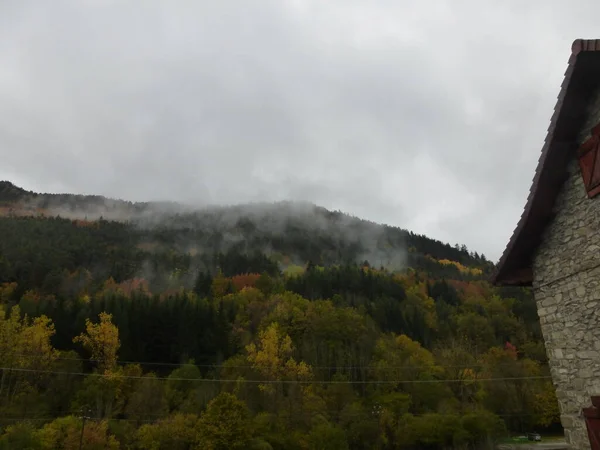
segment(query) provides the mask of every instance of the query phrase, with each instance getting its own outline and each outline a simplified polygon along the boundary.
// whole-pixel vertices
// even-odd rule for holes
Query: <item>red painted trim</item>
[[[588,198],[593,198],[600,194],[600,185],[598,185],[587,192]]]
[[[599,123],[591,129],[591,137],[586,140],[580,147],[578,150],[581,175],[583,179],[588,198],[592,198],[600,193],[600,181],[594,176],[600,168],[598,165],[600,165],[600,123]]]
[[[590,444],[591,450],[600,450],[600,409],[597,408],[600,403],[600,398],[597,396],[592,396],[591,399],[593,406],[584,408],[582,410],[582,414],[585,420],[588,437]]]
[[[597,146],[600,141],[600,137],[596,134],[594,134],[583,143],[581,145],[578,150],[578,154],[581,156],[588,152],[592,150]],[[595,128],[591,130],[593,130],[597,127],[593,127]]]
[[[593,176],[595,157],[596,159],[596,154],[591,152],[591,150],[589,150],[579,156],[579,163],[580,173],[583,179],[584,187],[589,191],[590,184]]]

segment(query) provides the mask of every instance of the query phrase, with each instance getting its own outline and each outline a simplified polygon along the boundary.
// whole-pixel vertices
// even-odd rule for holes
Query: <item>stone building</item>
[[[600,395],[600,194],[600,84],[600,40],[579,40],[574,41],[568,65],[538,164],[524,211],[494,273],[493,280],[498,285],[532,286],[548,355],[553,382],[556,388],[567,442],[575,449],[600,448],[594,432],[588,434],[583,409],[591,406],[591,396]]]

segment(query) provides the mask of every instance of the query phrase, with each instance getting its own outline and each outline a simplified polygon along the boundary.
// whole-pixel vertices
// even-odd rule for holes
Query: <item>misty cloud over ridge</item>
[[[154,202],[138,203],[102,197],[67,194],[40,194],[23,190],[9,182],[0,181],[0,214],[38,215],[88,221],[102,219],[129,223],[141,231],[142,248],[164,251],[170,248],[194,256],[200,254],[211,256],[217,247],[222,253],[234,249],[252,253],[257,249],[268,255],[276,253],[284,257],[277,248],[289,245],[290,240],[301,240],[295,243],[300,247],[307,244],[317,247],[330,260],[345,261],[341,254],[347,254],[348,246],[353,247],[353,262],[369,261],[373,265],[399,270],[405,267],[407,250],[406,231],[396,228],[392,228],[337,211],[331,211],[307,202],[282,201],[278,202],[258,202],[228,206],[214,205],[201,207],[169,202]],[[161,233],[168,237],[169,244],[165,247],[159,242]],[[292,263],[303,265],[306,261],[289,254],[292,258]]]
[[[106,0],[36,2],[25,0],[6,0],[0,3],[0,177],[35,191],[94,193],[139,201],[170,200],[197,205],[289,200],[305,201],[418,232],[450,243],[460,242],[495,259],[499,256],[521,213],[574,38],[597,37],[596,17],[600,4],[586,0],[577,10],[561,2],[506,2],[487,5],[473,0],[427,3],[332,1],[195,2],[151,0],[131,3]]]

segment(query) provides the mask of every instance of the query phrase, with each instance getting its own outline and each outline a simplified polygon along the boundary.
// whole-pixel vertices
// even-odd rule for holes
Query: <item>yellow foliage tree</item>
[[[198,417],[192,414],[175,413],[167,418],[158,421],[152,424],[147,424],[140,427],[136,434],[136,440],[139,448],[152,450],[171,449],[176,450],[193,449],[197,449]]]
[[[372,366],[373,370],[372,375],[374,379],[397,382],[388,384],[382,391],[391,391],[400,390],[410,395],[412,399],[411,403],[413,410],[418,413],[437,408],[442,401],[451,397],[452,393],[446,385],[439,383],[422,383],[431,380],[443,377],[443,369],[436,364],[434,356],[418,342],[411,339],[405,335],[397,335],[391,334],[379,339],[376,344]]]
[[[436,330],[438,326],[438,320],[436,310],[435,301],[427,295],[425,283],[408,288],[406,291],[407,295],[406,304],[412,304],[416,308],[422,312],[426,324],[430,329]]]
[[[267,329],[260,332],[257,344],[252,343],[246,347],[247,353],[247,359],[266,382],[259,384],[259,389],[269,395],[270,399],[268,406],[275,410],[283,402],[290,425],[293,418],[301,417],[304,413],[305,401],[311,394],[310,385],[292,382],[306,382],[312,379],[312,368],[303,361],[298,362],[292,357],[293,347],[291,338],[281,331],[277,323],[272,323]]]
[[[482,275],[483,271],[479,268],[475,268],[467,267],[460,263],[459,262],[446,259],[439,259],[441,260],[437,260],[437,262],[443,265],[454,265],[460,272],[465,273],[469,273],[473,275]]]
[[[45,316],[40,316],[32,321],[27,316],[21,317],[21,312],[19,306],[14,306],[11,310],[11,314],[7,317],[6,312],[0,308],[0,364],[8,369],[2,370],[2,375],[0,379],[0,396],[12,403],[21,391],[28,391],[45,380],[48,376],[39,372],[50,369],[58,356],[58,352],[51,346],[51,339],[55,332],[54,326],[51,320]],[[15,371],[11,369],[27,369],[27,371]]]
[[[51,345],[51,339],[55,332],[55,328],[52,320],[45,316],[41,316],[36,318],[29,324],[26,316],[24,320],[25,325],[22,329],[20,335],[20,340],[21,356],[23,359],[22,365],[30,369],[42,370],[49,369],[60,353]]]
[[[120,345],[118,329],[112,322],[112,315],[104,312],[99,314],[99,323],[95,324],[86,318],[86,331],[73,339],[73,343],[80,343],[91,355],[91,359],[97,361],[100,372],[106,373],[111,371],[116,367],[118,350]]]
[[[537,414],[537,424],[543,427],[547,427],[560,422],[560,412],[555,389],[551,382],[547,381],[542,387],[535,397],[535,406]]]
[[[246,347],[248,354],[247,359],[258,372],[269,381],[292,379],[299,380],[307,380],[311,378],[312,374],[311,367],[304,362],[296,362],[292,356],[293,350],[292,340],[288,335],[281,332],[277,323],[273,323],[267,329],[260,332],[258,345],[252,343]],[[261,384],[260,388],[264,391],[272,390],[272,386],[268,384]]]
[[[219,298],[223,297],[232,291],[232,286],[231,279],[225,277],[220,270],[217,275],[213,279],[211,287],[211,292],[214,298]]]
[[[68,450],[76,450],[80,448],[91,449],[101,449],[118,450],[120,447],[119,442],[108,432],[108,423],[105,421],[87,421],[82,435],[82,424],[81,420],[73,416],[66,416],[55,420],[45,425],[38,433],[42,449],[47,450],[61,449]],[[80,447],[80,440],[84,446]]]
[[[241,401],[235,396],[225,392],[220,394],[209,403],[206,410],[202,415],[199,421],[198,447],[207,450],[237,450],[248,449],[251,441],[252,431],[250,424],[248,408],[245,403]]]

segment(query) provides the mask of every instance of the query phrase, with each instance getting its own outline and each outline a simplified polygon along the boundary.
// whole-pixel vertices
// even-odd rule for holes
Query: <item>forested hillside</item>
[[[0,181],[0,448],[61,449],[104,449],[390,449],[485,448],[515,432],[551,430],[561,426],[534,303],[528,290],[491,287],[486,278],[494,266],[482,255],[397,228],[384,226],[307,204],[282,203],[196,209],[175,204],[138,204],[92,196],[34,194]]]

